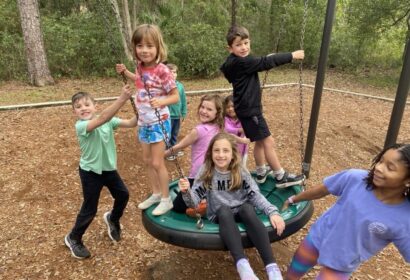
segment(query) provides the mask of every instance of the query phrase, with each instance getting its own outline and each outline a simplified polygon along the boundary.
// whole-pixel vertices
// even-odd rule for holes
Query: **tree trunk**
[[[46,56],[40,22],[40,15],[37,0],[18,0],[18,4],[25,47],[29,78],[31,84],[37,86],[43,86],[55,83],[50,73]]]
[[[236,24],[236,20],[237,8],[237,0],[231,0],[231,26],[237,25]]]
[[[137,18],[138,4],[138,0],[133,0],[132,9],[132,18],[131,23],[132,21],[132,30],[135,30],[137,26],[138,22]]]
[[[111,6],[115,14],[115,15],[120,32],[121,37],[125,55],[129,61],[133,61],[133,56],[129,47],[129,46],[131,39],[130,39],[127,41],[125,28],[124,27],[123,20],[122,20],[118,5],[117,0],[110,0]],[[129,18],[129,13],[128,16]]]
[[[124,23],[124,30],[126,39],[130,50],[132,51],[131,43],[132,33],[130,16],[129,9],[128,0],[122,0],[123,15]]]

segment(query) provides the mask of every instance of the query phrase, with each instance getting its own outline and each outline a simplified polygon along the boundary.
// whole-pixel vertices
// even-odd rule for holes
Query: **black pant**
[[[123,182],[117,171],[103,171],[101,175],[90,171],[86,171],[79,168],[79,172],[82,185],[83,195],[83,202],[74,226],[71,232],[71,237],[78,240],[81,240],[82,236],[96,215],[97,211],[100,194],[103,187],[106,185],[114,199],[114,203],[110,218],[114,222],[118,222],[121,217],[129,199],[129,193],[127,188]]]
[[[182,197],[182,192],[178,192],[176,197],[175,198],[173,202],[173,208],[172,210],[179,213],[185,213],[187,208],[188,208],[184,201]],[[190,184],[190,186],[192,186],[194,181],[194,178],[188,178],[188,180]]]
[[[217,214],[217,221],[219,224],[221,238],[226,246],[229,250],[236,264],[239,259],[246,258],[242,244],[240,232],[236,222],[242,222],[245,226],[249,238],[258,251],[265,265],[275,262],[270,244],[267,230],[256,214],[254,207],[246,202],[239,209],[238,213],[234,214],[230,208],[226,206],[220,207],[216,214]]]

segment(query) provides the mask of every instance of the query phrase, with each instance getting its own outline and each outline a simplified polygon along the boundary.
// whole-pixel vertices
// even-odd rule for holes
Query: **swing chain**
[[[160,115],[158,108],[155,108],[155,114],[158,120],[158,122],[160,126],[164,137],[164,141],[166,146],[166,148],[170,150],[172,156],[175,156],[175,161],[174,161],[177,168],[177,173],[178,171],[179,178],[183,178],[184,176],[183,172],[178,160],[177,156],[176,156],[172,146],[170,146],[170,140],[167,133],[163,122]],[[145,78],[143,78],[142,73],[139,68],[138,70],[139,74],[140,75],[144,85],[144,87],[147,93],[150,100],[152,100],[153,96],[146,82]]]
[[[300,133],[299,137],[300,147],[300,161],[303,165],[304,153],[304,113],[303,115],[304,110],[304,106],[303,83],[303,61],[302,59],[299,63],[299,99],[300,107],[299,105],[300,125]],[[306,27],[308,8],[308,0],[304,0],[304,9],[302,27],[300,41],[300,49],[303,50],[304,48],[304,40]],[[303,167],[302,165],[302,173],[303,171]]]

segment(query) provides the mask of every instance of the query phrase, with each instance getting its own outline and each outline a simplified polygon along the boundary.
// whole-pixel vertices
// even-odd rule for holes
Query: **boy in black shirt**
[[[301,184],[304,179],[303,175],[294,175],[287,172],[281,166],[275,150],[275,144],[270,132],[267,124],[262,114],[261,90],[258,72],[265,71],[280,65],[292,62],[293,59],[304,59],[304,50],[298,50],[291,53],[283,53],[273,54],[261,57],[256,57],[250,56],[250,39],[248,30],[240,26],[232,26],[228,32],[226,37],[230,54],[220,69],[224,74],[226,78],[233,86],[234,105],[235,111],[243,127],[246,137],[255,142],[254,153],[257,174],[256,181],[259,183],[264,183],[268,174],[272,173],[276,180],[276,187],[281,188]],[[265,160],[267,161],[270,167],[265,167]]]

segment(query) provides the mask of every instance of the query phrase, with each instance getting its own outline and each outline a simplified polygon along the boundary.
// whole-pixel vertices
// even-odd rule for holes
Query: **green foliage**
[[[222,63],[227,53],[225,50],[224,35],[225,31],[220,28],[201,23],[197,23],[190,26],[186,26],[182,28],[175,27],[167,37],[171,37],[173,43],[169,44],[170,53],[169,60],[177,64],[180,69],[181,75],[187,77],[206,77],[213,76],[219,73],[219,67]]]
[[[115,75],[114,64],[120,61],[126,62],[117,26],[108,0],[39,0],[42,27],[49,66],[53,77],[82,77]],[[362,71],[380,73],[401,68],[404,43],[410,32],[406,24],[406,18],[410,5],[410,0],[378,0],[372,1],[338,0],[333,29],[328,64],[341,69],[353,72]],[[231,0],[200,0],[196,1],[166,0],[135,0],[139,4],[136,21],[140,23],[154,23],[160,26],[169,49],[169,61],[178,64],[181,77],[207,77],[216,75],[227,54],[225,47],[225,35],[231,22]],[[253,55],[264,55],[276,50],[276,41],[280,40],[279,51],[292,51],[300,48],[301,31],[303,11],[303,1],[275,0],[246,0],[237,2],[237,23],[246,26],[251,34]],[[0,4],[0,80],[21,79],[26,76],[27,67],[17,5],[15,0],[2,0]],[[309,1],[307,25],[304,36],[305,66],[316,66],[320,49],[327,1]],[[283,17],[283,30],[278,37]],[[132,1],[128,1],[131,9]]]
[[[112,30],[108,31],[104,30],[104,24],[92,13],[87,12],[58,18],[54,17],[44,17],[43,24],[43,31],[50,69],[54,76],[67,76],[71,77],[94,76],[101,76],[114,73],[114,68],[115,64],[120,58],[115,57],[116,53],[112,53],[112,46],[117,46],[121,49],[120,41],[113,42],[111,46],[108,35]],[[119,37],[112,37],[115,39]]]

